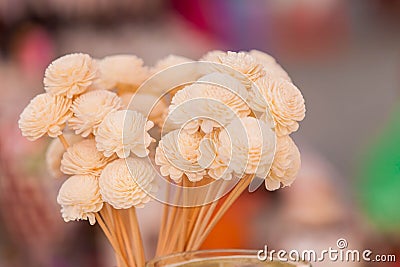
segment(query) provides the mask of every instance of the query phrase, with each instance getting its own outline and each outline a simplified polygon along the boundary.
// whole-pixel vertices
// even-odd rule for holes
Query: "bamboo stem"
[[[214,217],[211,220],[207,226],[204,232],[200,237],[195,244],[193,248],[195,250],[197,250],[205,240],[208,235],[211,231],[234,202],[248,186],[250,183],[253,176],[251,175],[246,175],[246,177],[242,178],[240,181],[228,195],[224,202],[218,210]]]
[[[101,216],[100,213],[95,213],[96,219],[103,232],[107,238],[117,256],[117,260],[119,263],[121,259],[122,260],[124,264],[124,266],[129,266],[125,258],[122,254],[120,247],[112,236],[107,226]]]
[[[133,234],[133,238],[135,245],[135,250],[134,250],[137,262],[137,267],[141,267],[145,266],[145,257],[143,247],[143,243],[139,227],[139,224],[137,219],[135,207],[133,207],[128,210],[128,212],[130,224]]]

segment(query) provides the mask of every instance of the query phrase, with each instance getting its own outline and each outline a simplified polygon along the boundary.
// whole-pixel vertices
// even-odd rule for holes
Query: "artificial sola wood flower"
[[[169,119],[176,124],[182,124],[191,121],[187,127],[191,129],[196,132],[199,126],[204,133],[209,133],[215,128],[221,127],[226,125],[234,119],[238,117],[246,117],[251,111],[242,97],[247,97],[247,91],[239,82],[228,75],[214,73],[206,76],[195,83],[181,90],[176,93],[169,108]],[[196,117],[201,118],[190,121]]]
[[[72,175],[79,174],[89,174],[95,176],[99,176],[104,167],[111,161],[116,157],[105,157],[101,152],[96,149],[96,143],[94,139],[87,139],[79,142],[69,147],[63,156],[61,163],[61,170],[63,173]]]
[[[152,73],[156,73],[163,70],[167,69],[167,68],[182,64],[185,63],[192,62],[194,61],[190,59],[185,57],[174,55],[170,55],[166,57],[156,62],[156,63],[152,69],[151,71]]]
[[[60,178],[64,176],[60,169],[61,165],[61,161],[64,153],[66,149],[65,148],[62,144],[59,139],[53,139],[49,145],[46,152],[46,162],[47,168],[52,177],[56,178]],[[64,134],[64,136],[69,145],[72,145],[82,140],[82,138],[83,137],[72,134]]]
[[[165,100],[161,98],[156,97],[155,95],[142,93],[125,93],[119,96],[121,97],[124,109],[134,110],[139,112],[157,125],[161,127],[164,119],[166,110],[167,110],[167,106]]]
[[[112,92],[105,90],[93,90],[95,91],[90,91],[81,95],[76,99],[74,101],[71,107],[72,113],[73,111],[73,116],[69,119],[68,124],[71,129],[75,130],[75,133],[86,137],[92,133],[96,136],[97,129],[99,125],[103,120],[106,115],[111,112],[118,110],[121,106],[121,100],[118,95]]]
[[[210,61],[218,64],[212,64],[210,67],[216,71],[228,74],[240,81],[248,88],[251,88],[251,83],[264,76],[266,73],[262,64],[260,63],[253,57],[247,53],[243,52],[233,52],[229,51],[223,54],[219,54],[215,57],[209,58],[216,61]]]
[[[21,114],[18,123],[23,135],[29,140],[33,141],[46,134],[53,138],[61,135],[67,121],[71,115],[70,108],[72,101],[61,96],[52,96],[48,94],[40,94],[33,98]]]
[[[232,177],[232,170],[228,169],[228,165],[221,157],[219,151],[221,144],[219,138],[220,129],[215,129],[214,131],[204,136],[200,143],[199,150],[201,155],[198,160],[199,165],[204,169],[208,169],[207,173],[211,178],[215,179],[219,179],[221,178],[225,180],[230,180]]]
[[[219,135],[219,141],[221,145],[219,151],[224,162],[231,169],[240,176],[245,173],[248,174],[255,174],[260,177],[265,178],[273,159],[275,140],[275,135],[271,128],[271,126],[262,121],[252,117],[247,117],[245,118],[239,118],[235,120],[224,129]]]
[[[82,220],[89,220],[90,224],[94,225],[96,221],[95,214],[103,208],[103,201],[100,194],[99,186],[97,177],[90,175],[75,175],[67,179],[60,188],[57,198],[57,203],[61,205],[61,211],[63,219],[67,222],[69,221]]]
[[[143,65],[144,64],[143,60],[133,55],[117,55],[113,56],[109,56],[104,58],[99,61],[100,77],[95,86],[96,88],[107,89],[111,89],[116,88],[124,90],[135,90],[144,81],[148,78],[150,74],[148,68]]]
[[[112,112],[107,115],[99,126],[95,139],[97,143],[97,149],[103,152],[106,157],[110,157],[115,153],[121,158],[126,158],[132,153],[139,157],[143,157],[147,156],[149,152],[148,147],[154,139],[146,132],[151,129],[154,125],[153,121],[148,121],[142,114],[136,111],[128,110],[119,110],[121,111]]]
[[[58,58],[49,65],[45,72],[44,83],[44,87],[47,92],[53,95],[60,95],[68,97],[66,98],[71,98],[84,92],[94,81],[97,77],[97,72],[98,70],[96,62],[88,54],[75,53],[77,54],[71,54]]]
[[[304,119],[305,115],[305,106],[304,99],[299,89],[291,82],[279,78],[268,75],[256,81],[250,93],[250,101],[251,105],[254,110],[262,111],[269,110],[276,124],[276,134],[279,136],[287,135],[297,130],[299,126],[298,122]]]
[[[130,157],[125,159],[118,159],[108,164],[103,171],[99,179],[100,191],[104,201],[108,203],[117,209],[127,209],[133,206],[141,208],[151,199],[151,195],[157,191],[158,187],[155,178],[157,175],[152,165],[148,163],[145,159],[133,158]]]
[[[252,50],[248,53],[252,56],[259,62],[264,66],[264,70],[269,74],[273,76],[281,78],[288,81],[292,81],[291,80],[287,72],[278,64],[274,58],[266,53],[256,50]]]
[[[301,162],[300,153],[296,145],[293,141],[289,136],[285,136],[277,138],[277,143],[275,156],[272,164],[270,172],[265,180],[265,185],[268,190],[272,191],[280,188],[281,184],[284,186],[288,186],[292,184],[300,168]]]
[[[206,173],[204,169],[199,165],[197,161],[200,154],[198,149],[203,136],[198,132],[192,133],[185,130],[175,130],[163,136],[156,150],[155,159],[155,163],[160,166],[160,171],[163,176],[168,176],[176,182],[181,182],[183,175],[187,176],[189,180],[193,182],[201,180]]]

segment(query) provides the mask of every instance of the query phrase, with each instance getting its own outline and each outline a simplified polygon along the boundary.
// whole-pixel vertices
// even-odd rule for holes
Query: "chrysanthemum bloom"
[[[156,63],[152,69],[151,70],[152,73],[156,73],[163,70],[167,69],[167,68],[182,64],[185,63],[192,62],[194,61],[190,59],[185,57],[174,55],[170,55],[166,57],[156,62]]]
[[[211,78],[206,78],[186,87],[175,95],[169,108],[169,119],[174,123],[180,125],[190,122],[187,128],[192,128],[193,132],[197,130],[199,126],[204,133],[209,133],[215,128],[221,127],[228,124],[234,119],[238,117],[244,117],[250,114],[250,110],[242,96],[247,97],[247,91],[239,82],[228,75],[220,74],[216,74],[220,76],[218,79]],[[216,80],[220,85],[212,81]],[[199,119],[191,120],[199,116]]]
[[[304,119],[305,115],[305,106],[304,99],[299,89],[292,83],[285,80],[267,75],[255,82],[255,85],[250,93],[249,101],[253,109],[259,111],[264,111],[268,108],[276,124],[276,134],[279,136],[287,135],[297,130],[299,126],[298,122]]]
[[[167,110],[167,106],[164,99],[160,99],[154,95],[150,94],[138,93],[125,93],[120,96],[122,100],[124,109],[134,110],[139,112],[157,125],[161,126],[165,117],[164,114]]]
[[[142,207],[151,200],[151,195],[157,191],[158,187],[155,178],[157,174],[153,168],[153,166],[143,159],[135,158],[128,158],[124,159],[117,159],[106,166],[99,179],[100,191],[104,201],[108,203],[117,209],[127,209],[134,206],[138,208]]]
[[[211,61],[217,64],[211,64],[209,67],[215,71],[225,73],[230,75],[238,80],[249,89],[251,87],[251,83],[264,76],[266,73],[262,64],[260,63],[253,57],[247,53],[243,52],[233,52],[229,51],[226,53],[218,55],[215,59],[217,61]]]
[[[53,139],[47,149],[46,154],[46,161],[47,169],[53,178],[60,178],[64,176],[60,169],[61,165],[61,162],[65,149],[64,147],[58,138],[57,139]],[[70,146],[82,140],[82,137],[77,135],[71,134],[64,134],[64,136],[66,140]]]
[[[103,120],[106,115],[111,112],[119,109],[122,105],[121,100],[118,95],[113,92],[105,90],[96,90],[94,91],[90,91],[82,95],[75,99],[71,107],[73,115],[69,120],[69,127],[74,130],[76,134],[80,134],[84,137],[86,137],[92,133],[96,135],[98,126]]]
[[[45,71],[44,84],[45,90],[52,95],[60,95],[68,97],[66,98],[71,98],[84,92],[94,81],[97,77],[98,68],[96,62],[88,54],[75,53],[77,54],[70,54],[59,58],[52,62]]]
[[[255,174],[260,177],[265,178],[268,172],[273,159],[275,144],[275,135],[270,126],[262,121],[252,117],[248,117],[244,118],[239,118],[235,120],[224,129],[219,135],[220,146],[219,151],[223,161],[227,164],[229,168],[239,175],[246,174]]]
[[[219,153],[219,149],[221,145],[219,141],[219,137],[220,129],[217,129],[212,132],[205,135],[203,139],[201,140],[199,148],[200,154],[198,161],[200,166],[205,169],[208,169],[207,173],[211,178],[215,179],[219,179],[221,178],[229,181],[232,177],[232,170],[228,169],[228,165],[221,157]]]
[[[83,220],[89,220],[90,224],[94,225],[96,221],[95,214],[101,210],[103,206],[103,201],[100,194],[98,179],[94,176],[90,175],[75,175],[66,180],[61,187],[57,199],[57,203],[61,205],[61,210],[62,216],[65,222]]]
[[[18,123],[23,135],[29,140],[33,141],[46,134],[53,138],[61,135],[67,121],[71,115],[70,108],[72,102],[71,100],[61,96],[51,96],[48,94],[40,94],[33,98],[21,114]]]
[[[202,136],[199,132],[194,133],[190,133],[184,130],[175,130],[162,137],[156,150],[155,160],[156,164],[160,166],[160,171],[163,176],[168,176],[175,181],[179,183],[182,179],[183,175],[187,176],[189,180],[193,182],[201,180],[206,173],[204,169],[200,167],[197,161],[199,153],[198,149]]]
[[[259,62],[264,66],[264,70],[269,74],[273,76],[281,78],[288,81],[292,81],[291,80],[287,72],[278,64],[274,58],[266,53],[256,50],[252,50],[248,53],[252,56]]]
[[[106,57],[99,61],[100,75],[100,79],[97,81],[95,86],[101,88],[106,89],[110,89],[117,88],[121,90],[134,91],[149,77],[150,73],[147,67],[142,64],[144,64],[143,60],[133,55],[115,55]]]
[[[104,167],[111,161],[115,159],[115,157],[111,157],[107,158],[101,152],[96,149],[96,143],[94,139],[87,139],[70,146],[64,154],[61,163],[61,171],[66,174],[76,175],[77,174],[88,174],[96,176],[100,176],[100,174]]]
[[[102,152],[107,157],[109,157],[115,153],[121,158],[126,158],[132,153],[139,157],[143,157],[147,156],[149,152],[148,147],[154,139],[146,132],[151,129],[154,125],[153,121],[148,121],[142,114],[136,111],[128,110],[119,110],[121,111],[112,112],[107,115],[99,126],[95,139],[97,143],[97,149]]]
[[[282,183],[283,187],[291,185],[295,179],[301,165],[300,153],[297,147],[293,141],[289,136],[282,136],[277,139],[277,144],[275,156],[271,168],[270,172],[265,180],[265,185],[268,190],[272,191],[280,188]]]

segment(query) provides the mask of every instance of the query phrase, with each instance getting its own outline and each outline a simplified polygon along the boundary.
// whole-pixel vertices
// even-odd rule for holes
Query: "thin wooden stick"
[[[191,241],[188,245],[187,250],[193,250],[194,245],[196,241],[199,236],[204,230],[208,224],[209,221],[216,207],[219,202],[219,200],[214,200],[213,202],[206,205],[202,206],[202,210],[199,212],[202,213],[198,216],[198,220],[196,229],[193,234]],[[224,180],[217,191],[216,196],[218,196],[225,189],[226,185],[225,181]],[[206,195],[205,202],[209,200],[208,199],[210,195],[211,190],[209,190]]]
[[[58,137],[60,141],[66,150],[69,148],[69,145],[64,135],[62,134],[60,135],[58,135]]]
[[[127,257],[130,265],[128,266],[137,266],[139,267],[135,261],[135,260],[132,253],[134,252],[132,247],[131,244],[130,239],[127,233],[126,226],[124,223],[123,219],[121,217],[121,212],[124,210],[118,210],[116,214],[117,214],[117,223],[119,224],[119,228],[121,231],[122,238],[125,250],[126,250]]]
[[[161,242],[164,238],[165,234],[165,230],[169,213],[169,207],[170,207],[167,203],[163,203],[163,214],[160,227],[157,245],[156,253],[157,257],[161,252],[162,242]],[[171,187],[171,184],[169,183],[168,183],[166,191],[166,200],[168,203],[169,199]]]
[[[139,227],[139,224],[137,219],[135,207],[133,207],[128,210],[130,225],[131,230],[132,228],[133,235],[133,239],[135,243],[135,250],[134,250],[137,262],[137,267],[141,267],[145,266],[145,257],[143,247],[143,243]]]
[[[115,240],[110,233],[108,228],[104,222],[104,221],[99,213],[95,213],[96,219],[103,232],[107,238],[114,250],[114,251],[118,257],[117,256],[117,260],[118,262],[118,258],[122,260],[125,266],[129,266],[124,256],[123,256],[119,246],[118,245],[115,241]]]
[[[211,220],[206,229],[199,239],[197,241],[193,248],[194,250],[198,249],[205,240],[208,235],[215,226],[217,222],[219,222],[220,218],[225,214],[228,209],[233,203],[249,185],[253,176],[251,175],[247,175],[246,177],[242,178],[240,182],[238,184],[228,195],[224,202],[218,210],[214,217]]]

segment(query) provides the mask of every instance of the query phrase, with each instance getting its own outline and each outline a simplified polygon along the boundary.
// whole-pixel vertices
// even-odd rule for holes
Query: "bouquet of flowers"
[[[284,69],[268,54],[253,49],[248,52],[211,51],[197,61],[172,55],[160,60],[152,67],[145,66],[143,60],[133,55],[119,55],[96,59],[81,53],[63,56],[52,62],[46,70],[43,81],[45,92],[33,98],[20,116],[19,125],[23,135],[33,141],[45,135],[54,138],[47,151],[46,160],[50,172],[55,178],[66,179],[59,191],[57,199],[64,221],[88,220],[91,225],[98,223],[114,249],[119,266],[145,266],[145,258],[136,212],[136,208],[144,208],[149,201],[156,200],[164,206],[157,248],[157,256],[178,252],[198,249],[218,221],[246,188],[254,190],[264,182],[266,190],[275,190],[292,184],[300,167],[300,153],[290,136],[298,127],[305,114],[304,98]]]

